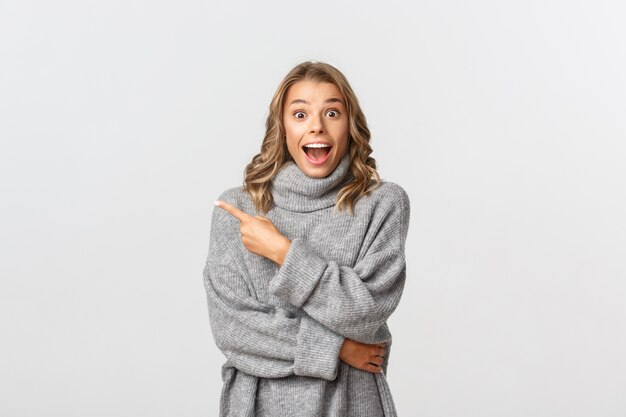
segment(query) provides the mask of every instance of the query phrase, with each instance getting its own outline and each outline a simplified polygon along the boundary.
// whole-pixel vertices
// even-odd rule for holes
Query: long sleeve
[[[278,378],[294,374],[333,380],[337,375],[339,353],[344,337],[322,325],[308,316],[294,317],[291,313],[272,305],[260,302],[253,296],[245,279],[246,269],[241,251],[246,249],[240,242],[238,220],[218,207],[213,210],[209,251],[203,275],[206,292],[211,329],[216,344],[226,357],[231,365],[249,374],[267,378]],[[218,199],[229,202],[229,197],[223,193]]]
[[[366,253],[351,268],[331,260],[326,260],[315,251],[313,243],[299,237],[293,239],[283,264],[270,281],[270,292],[295,306],[301,307],[315,320],[345,337],[366,343],[374,343],[378,332],[398,305],[406,277],[405,244],[409,224],[410,210],[408,195],[400,186],[389,188],[389,194],[373,213],[364,245]],[[342,250],[333,242],[323,242],[327,251]]]

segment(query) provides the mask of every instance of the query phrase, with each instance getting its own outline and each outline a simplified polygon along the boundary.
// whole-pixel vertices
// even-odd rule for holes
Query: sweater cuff
[[[301,307],[304,304],[319,281],[327,267],[327,263],[322,259],[313,253],[302,238],[294,238],[292,241],[283,263],[276,274],[271,279],[269,283],[269,291],[274,295],[284,300],[297,307]]]
[[[337,376],[339,360],[339,353],[342,345],[345,338],[324,326],[310,317],[305,315],[301,318],[300,330],[297,337],[297,344],[294,365],[294,375],[321,378],[328,380],[334,380]]]

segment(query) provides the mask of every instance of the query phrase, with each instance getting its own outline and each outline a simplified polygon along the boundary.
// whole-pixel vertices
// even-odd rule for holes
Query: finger
[[[370,351],[372,355],[377,355],[381,353],[379,352],[383,352],[383,355],[386,350],[386,349],[381,347],[373,346],[370,350]]]
[[[223,201],[217,200],[215,203],[217,206],[223,209],[236,218],[241,221],[253,217],[236,207],[230,204]]]
[[[369,372],[375,373],[379,373],[383,370],[380,367],[373,364],[370,364],[368,363],[365,370]]]
[[[370,360],[371,363],[376,365],[379,366],[384,362],[383,358],[379,357],[380,356],[376,356]]]

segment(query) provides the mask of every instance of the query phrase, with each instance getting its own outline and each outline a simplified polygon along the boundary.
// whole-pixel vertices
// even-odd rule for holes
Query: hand
[[[382,372],[381,366],[383,362],[382,356],[384,356],[386,351],[386,344],[366,344],[347,338],[345,339],[339,353],[339,359],[348,364],[356,368],[373,373],[378,373]]]
[[[268,218],[259,215],[255,216],[251,216],[238,208],[225,202],[217,200],[215,204],[229,213],[240,221],[240,228],[241,238],[243,243],[249,251],[272,260],[282,266],[291,243],[284,235],[283,236]]]

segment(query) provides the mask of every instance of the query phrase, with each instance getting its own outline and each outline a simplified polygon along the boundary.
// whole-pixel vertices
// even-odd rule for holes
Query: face
[[[331,83],[306,80],[302,80],[291,85],[287,93],[284,105],[283,122],[286,132],[286,140],[288,149],[292,157],[300,169],[309,177],[320,178],[328,176],[336,167],[346,151],[349,133],[349,122],[344,98],[335,85]],[[305,147],[311,144],[315,147]]]

